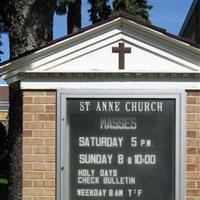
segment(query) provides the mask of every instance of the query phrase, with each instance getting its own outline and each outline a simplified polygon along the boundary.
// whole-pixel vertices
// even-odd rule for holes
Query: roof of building
[[[193,2],[190,8],[186,17],[179,33],[179,37],[181,37],[184,33],[189,23],[190,22],[193,15],[193,14],[198,2],[198,0],[193,0]]]
[[[127,74],[132,74],[143,73],[145,77],[150,73],[161,73],[166,77],[168,73],[181,74],[181,77],[185,77],[185,74],[189,74],[193,77],[199,77],[200,67],[200,46],[190,41],[168,33],[164,29],[151,25],[142,23],[134,17],[125,13],[121,13],[111,16],[105,21],[82,29],[78,32],[53,41],[49,43],[44,47],[30,51],[14,59],[8,61],[1,64],[0,69],[0,76],[10,84],[21,80],[21,88],[24,84],[33,83],[29,80],[40,80],[45,81],[64,80],[74,75],[86,74],[88,77],[92,72],[95,76],[102,74],[104,76],[115,74],[119,75],[120,73]],[[113,48],[121,43],[124,43],[125,46],[131,48],[133,53],[127,54],[125,65],[123,71],[119,68],[118,56],[112,52]],[[41,87],[41,83],[35,88]],[[55,88],[54,84],[51,88]]]
[[[178,36],[175,35],[168,32],[164,29],[153,25],[144,23],[140,21],[135,17],[124,12],[120,12],[120,13],[112,15],[106,20],[102,22],[97,23],[86,27],[85,28],[81,28],[78,32],[74,33],[68,35],[51,41],[46,44],[45,46],[34,49],[26,52],[22,54],[15,58],[12,58],[8,60],[1,63],[0,62],[0,66],[1,66],[16,60],[16,59],[21,58],[25,56],[50,46],[67,39],[71,37],[73,37],[89,30],[107,23],[114,20],[118,18],[122,18],[133,21],[134,22],[143,26],[159,32],[167,36],[182,42],[189,44],[189,45],[200,49],[200,45],[189,39]]]
[[[9,87],[5,85],[4,87],[4,85],[0,85],[0,102],[6,101],[6,103],[9,99]]]

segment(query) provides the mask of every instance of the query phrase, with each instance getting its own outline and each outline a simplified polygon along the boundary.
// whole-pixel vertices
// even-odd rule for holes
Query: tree
[[[55,9],[56,4],[56,0],[9,0],[8,9],[8,17],[9,25],[8,27],[10,47],[10,57],[14,58],[26,52],[43,46],[53,39],[53,17]],[[19,83],[14,83],[9,86],[9,124],[12,126],[9,126],[9,181],[9,200],[22,200],[22,135],[22,123],[13,123],[17,121],[21,121],[22,115],[22,94]]]
[[[8,20],[8,1],[6,0],[1,0],[0,3],[0,33],[5,32],[7,32],[8,28],[9,21]]]
[[[148,10],[152,9],[152,6],[147,3],[147,0],[113,0],[113,9],[114,13],[117,12],[123,11],[129,13],[129,14],[134,16],[139,20],[144,23],[150,23]]]
[[[67,26],[68,34],[77,32],[81,27],[81,0],[57,0],[57,6],[56,13],[60,15],[63,15],[67,13]],[[93,24],[104,20],[108,18],[108,17],[111,13],[111,9],[110,5],[108,5],[109,0],[88,0],[88,4],[89,2],[91,4],[91,8],[87,11],[90,13],[90,20],[91,20]]]
[[[2,199],[7,200],[8,198],[7,190],[8,190],[8,172],[8,163],[9,165],[8,158],[8,140],[5,127],[3,124],[3,123],[0,122],[0,199]]]
[[[0,178],[5,177],[3,178],[7,178],[8,174],[8,164],[6,158],[7,160],[8,150],[8,140],[5,127],[1,121],[0,124]],[[6,159],[6,163],[5,161]]]
[[[8,1],[6,0],[1,0],[0,3],[0,46],[2,45],[1,38],[1,33],[7,32],[8,30],[8,24],[7,15],[8,11],[7,13],[8,7]],[[3,53],[0,49],[0,55],[3,54]],[[0,60],[1,62],[1,57]]]
[[[90,13],[90,22],[91,20],[93,24],[98,22],[106,20],[111,13],[111,8],[109,4],[107,3],[110,1],[106,0],[89,0],[87,1],[91,4],[91,8],[87,11]]]
[[[81,0],[77,0],[73,3],[69,3],[68,8],[67,22],[67,26],[68,34],[77,32],[81,27]]]
[[[47,42],[53,40],[53,16],[56,4],[55,0],[28,0],[30,1],[24,0],[10,0],[9,3],[9,32],[10,50],[10,54],[11,58],[16,57],[21,54],[36,48],[44,46]]]
[[[57,5],[56,12],[58,15],[62,15],[67,14],[67,30],[68,34],[74,33],[78,31],[81,27],[81,0],[57,0]]]

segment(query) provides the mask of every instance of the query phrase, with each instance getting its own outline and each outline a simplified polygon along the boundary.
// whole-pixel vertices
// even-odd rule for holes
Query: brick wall
[[[56,92],[52,91],[24,91],[23,94],[23,159],[23,200],[55,200],[55,135],[55,112]]]
[[[200,91],[188,91],[187,94],[187,200],[200,200]]]

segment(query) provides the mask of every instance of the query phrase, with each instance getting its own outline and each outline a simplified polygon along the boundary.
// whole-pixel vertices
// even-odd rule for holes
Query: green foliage
[[[67,7],[70,3],[74,3],[77,1],[75,0],[56,0],[57,4],[56,9],[56,14],[59,15],[63,15],[67,13]]]
[[[106,0],[88,0],[88,4],[89,3],[91,4],[91,8],[88,11],[90,15],[90,22],[91,20],[93,24],[97,22],[103,21],[104,20],[108,18],[108,17],[111,13],[111,8],[109,4],[107,3],[110,1]]]
[[[124,11],[122,12],[126,12],[131,15],[135,16],[136,18],[142,22],[146,23],[150,23],[148,10],[152,9],[152,6],[148,4],[147,0],[113,0],[113,11],[114,13]]]
[[[152,9],[152,6],[148,4],[147,0],[113,0],[113,13],[121,12],[122,11],[134,16],[139,20],[142,22],[146,23],[150,23],[148,10]],[[90,20],[93,24],[102,21],[106,20],[111,13],[112,11],[111,7],[109,4],[109,0],[88,0],[88,2],[91,6],[91,7],[88,11],[88,12],[90,16]],[[57,4],[56,13],[60,15],[66,14],[67,13],[68,5],[71,5],[74,0],[57,0]]]
[[[65,2],[57,2],[56,10],[56,14],[59,15],[63,15],[67,13],[67,6]]]
[[[8,4],[8,0],[0,0],[0,32],[7,32],[8,30],[8,22],[9,24],[8,17],[8,10],[9,6]]]
[[[2,46],[1,37],[1,33],[4,33],[8,31],[8,24],[9,26],[8,17],[8,0],[0,0],[0,46]],[[4,53],[1,50],[0,49],[0,55]],[[1,58],[0,56],[0,60],[1,62]]]
[[[82,1],[80,0],[56,0],[56,14],[60,15],[64,15],[67,14],[67,30],[68,34],[76,32],[81,28],[81,5]]]
[[[109,0],[88,0],[88,2],[91,6],[91,7],[88,11],[88,12],[90,15],[90,22],[91,20],[93,24],[94,23],[102,21],[108,18],[108,17],[111,13],[111,8],[109,4],[108,5]],[[70,4],[71,6],[77,0],[57,0],[56,14],[61,15],[63,15],[67,13]]]

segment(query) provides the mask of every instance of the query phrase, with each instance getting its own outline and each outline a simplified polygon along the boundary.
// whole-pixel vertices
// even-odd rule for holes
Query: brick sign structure
[[[64,38],[41,49],[13,60],[1,64],[1,76],[10,84],[10,103],[9,132],[13,142],[13,157],[11,173],[18,173],[11,181],[12,198],[26,200],[46,199],[51,200],[87,200],[92,199],[103,200],[144,199],[196,200],[200,198],[199,180],[200,176],[199,159],[200,115],[200,47],[168,34],[161,29],[148,25],[142,24],[126,14],[120,14],[111,17],[105,22],[82,30],[76,34]]]
[[[4,123],[5,124],[7,123],[8,117],[9,101],[9,90],[7,85],[0,85],[0,122]]]

